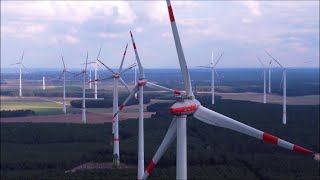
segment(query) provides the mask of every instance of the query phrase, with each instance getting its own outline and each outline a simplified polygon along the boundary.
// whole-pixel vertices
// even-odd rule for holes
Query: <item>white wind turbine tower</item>
[[[43,76],[43,90],[45,90],[45,76]]]
[[[70,73],[72,72],[68,72],[66,69],[65,63],[62,55],[61,54],[61,59],[63,63],[63,70],[59,78],[60,79],[61,79],[63,75],[63,104],[62,102],[63,106],[63,111],[65,115],[66,113],[66,88],[65,84],[66,85],[65,81],[66,79],[65,74],[66,72]]]
[[[110,77],[105,78],[101,79],[96,79],[95,82],[99,81],[113,78],[113,115],[114,113],[112,128],[112,133],[114,134],[114,138],[113,159],[113,163],[115,167],[119,167],[120,165],[120,161],[119,142],[119,121],[118,116],[116,113],[118,106],[118,85],[119,81],[130,93],[131,91],[121,77],[122,74],[137,65],[133,64],[128,67],[129,68],[123,69],[123,64],[125,57],[128,45],[129,44],[127,44],[122,58],[120,67],[118,71],[119,72],[114,72],[112,69],[107,66],[97,58],[99,62],[109,70],[113,75]],[[100,50],[99,53],[100,55]]]
[[[87,53],[85,65],[85,67],[82,71],[82,72],[79,73],[74,76],[74,77],[78,75],[82,74],[83,86],[83,91],[82,106],[82,121],[85,125],[86,123],[86,112],[85,97],[85,87],[86,79],[85,81],[86,76],[90,76],[87,73],[88,57],[88,51]]]
[[[22,97],[22,84],[21,81],[22,83],[22,78],[20,77],[22,77],[21,73],[22,71],[22,67],[26,67],[22,64],[22,61],[24,57],[24,50],[21,57],[21,60],[18,62],[10,65],[19,65],[19,96]]]
[[[269,69],[268,70],[269,74],[268,72],[269,78],[269,84],[268,89],[268,93],[271,94],[271,78],[272,64],[272,60],[270,60],[269,63]]]
[[[134,78],[134,84],[138,83],[137,82],[137,68],[135,65],[134,70],[135,75]],[[135,99],[138,99],[137,93],[134,94]],[[137,63],[136,59],[135,62],[136,63]]]
[[[92,78],[91,69],[90,67],[89,74],[89,82],[90,80],[89,85],[90,90],[92,88],[92,84],[91,86],[92,83],[91,80],[92,82],[91,76]]]
[[[217,65],[221,58],[224,53],[223,51],[222,53],[216,62],[215,64],[213,61],[213,51],[212,54],[211,63],[207,66],[200,66],[198,67],[210,68],[211,70],[212,77],[211,84],[212,101],[212,103],[213,105],[215,101],[214,100],[214,83],[215,85],[214,74],[216,73],[218,77],[218,74],[215,69],[216,65]]]
[[[263,70],[264,81],[263,94],[264,92],[263,97],[263,103],[266,104],[266,68],[260,58],[257,56],[258,59],[262,66]]]
[[[277,60],[266,51],[265,51],[269,56],[270,57],[277,62],[277,63],[283,70],[282,74],[283,86],[283,112],[282,123],[285,124],[286,124],[286,69],[288,68],[283,67]]]
[[[283,140],[246,125],[202,106],[198,100],[196,100],[192,92],[190,77],[185,59],[173,13],[170,1],[167,0],[169,15],[179,61],[180,67],[184,81],[184,87],[187,93],[177,97],[176,102],[171,106],[170,111],[174,116],[168,131],[155,155],[146,170],[142,178],[143,179],[147,178],[169,146],[173,141],[176,136],[177,138],[176,179],[187,179],[187,164],[186,118],[192,115],[199,120],[209,124],[230,129],[277,145],[288,149],[305,154],[314,154],[316,158],[320,155],[311,151]],[[126,101],[132,97],[139,87],[140,91],[138,100],[142,100],[140,95],[142,95],[141,91],[143,86],[150,84],[144,78],[142,67],[136,49],[135,44],[133,40],[133,44],[140,70],[140,78],[137,85],[130,94]],[[139,158],[138,165],[139,167],[140,155],[140,143],[144,143],[140,139],[140,131],[144,129],[139,126]],[[119,110],[123,108],[124,104],[119,107]],[[138,179],[142,179],[141,178],[138,173]],[[165,87],[161,87],[162,90]],[[140,125],[140,118],[139,123]]]
[[[138,94],[139,100],[139,127],[138,132],[139,130],[138,137],[138,175],[137,179],[142,179],[142,178],[144,171],[144,124],[143,119],[144,121],[143,112],[143,92],[144,86],[146,86],[153,89],[165,91],[170,92],[176,94],[176,95],[181,94],[181,92],[176,90],[171,89],[152,83],[146,80],[144,73],[144,70],[141,63],[137,49],[132,33],[130,31],[133,47],[135,52],[136,60],[138,64],[139,70],[139,79],[136,85],[130,94],[127,98],[119,108],[115,115],[116,116],[125,106],[134,95],[135,94],[139,91],[139,96]]]

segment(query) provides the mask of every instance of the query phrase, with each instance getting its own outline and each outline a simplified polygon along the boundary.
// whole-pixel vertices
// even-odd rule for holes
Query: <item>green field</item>
[[[12,101],[8,100],[2,100],[1,103],[1,110],[19,110],[17,109],[31,110],[35,112],[37,116],[38,115],[56,115],[63,114],[62,109],[62,105],[54,102],[47,102],[39,99],[39,101],[31,100],[16,100]],[[80,113],[81,111],[79,109],[70,107],[71,106],[67,106],[67,113]]]

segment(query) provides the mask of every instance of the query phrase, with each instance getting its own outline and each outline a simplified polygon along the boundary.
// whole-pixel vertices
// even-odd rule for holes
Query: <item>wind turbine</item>
[[[22,63],[22,61],[24,57],[24,50],[21,57],[21,60],[18,62],[10,65],[19,65],[19,96],[22,97],[22,85],[21,81],[22,83],[21,78],[21,74],[22,70],[21,72],[22,67],[26,68],[25,67]]]
[[[285,124],[286,124],[286,72],[287,68],[283,67],[273,56],[266,51],[265,51],[269,56],[270,57],[274,60],[275,60],[278,65],[283,69],[282,75],[283,85],[283,114],[282,123]],[[281,86],[281,83],[280,84]]]
[[[263,103],[266,104],[266,68],[260,58],[257,56],[258,59],[262,66],[263,70],[264,77],[264,81],[263,94],[264,92],[263,97]]]
[[[113,78],[113,114],[117,114],[116,113],[118,106],[118,85],[119,81],[130,93],[131,91],[121,77],[122,74],[137,65],[133,64],[128,67],[129,68],[123,69],[123,64],[125,57],[128,45],[127,43],[118,72],[114,72],[112,69],[107,66],[97,58],[98,61],[110,71],[113,75],[110,77],[99,79],[94,80],[95,82],[99,81]],[[115,167],[119,167],[120,166],[120,162],[119,143],[119,122],[118,115],[113,116],[112,132],[114,135],[114,140],[113,159],[113,163]],[[100,55],[100,50],[99,53]]]
[[[123,104],[119,106],[118,110],[114,116],[118,116],[117,115],[126,105],[129,101],[129,100],[133,98],[135,93],[136,94],[139,90],[139,96],[138,94],[139,102],[139,125],[138,132],[139,130],[138,137],[138,175],[137,179],[142,179],[142,178],[144,171],[144,125],[143,118],[144,120],[143,111],[143,92],[144,86],[146,86],[153,89],[165,91],[170,92],[174,94],[181,94],[181,92],[176,90],[170,89],[150,82],[146,80],[144,73],[144,70],[142,66],[134,39],[132,34],[130,30],[130,35],[131,37],[134,50],[139,69],[139,79],[136,85],[133,89],[129,96],[127,98],[123,103]]]
[[[102,46],[101,48],[101,45],[96,59],[94,69],[95,67],[95,80],[99,79],[98,78],[97,73],[97,67],[99,66],[101,68],[98,63],[99,56],[100,56]],[[98,98],[97,93],[97,83],[99,82],[95,81],[94,82],[94,88],[95,86],[94,93],[94,99],[97,99]]]
[[[82,106],[82,121],[85,125],[86,123],[86,112],[85,97],[85,85],[86,81],[85,80],[86,76],[90,76],[87,73],[88,57],[88,51],[87,53],[85,65],[85,68],[79,73],[74,76],[76,76],[82,74],[83,86],[83,91]]]
[[[170,111],[174,116],[170,126],[161,144],[145,172],[142,179],[146,179],[150,174],[153,169],[173,141],[176,136],[177,138],[176,179],[187,179],[187,159],[186,120],[187,116],[193,115],[195,118],[208,124],[226,128],[245,134],[288,149],[304,154],[314,154],[315,158],[320,156],[309,150],[293,144],[271,135],[249,126],[230,118],[206,108],[202,106],[198,100],[196,100],[192,92],[190,77],[187,65],[185,59],[176,24],[170,1],[171,0],[167,0],[167,5],[173,34],[180,66],[184,81],[184,87],[187,93],[177,97],[177,101],[171,106]]]
[[[223,51],[219,58],[216,62],[217,63],[213,63],[213,51],[212,54],[211,63],[209,65],[205,66],[200,66],[198,67],[210,68],[211,70],[212,77],[211,84],[212,100],[212,104],[214,104],[214,74],[216,73],[218,77],[218,74],[215,69],[216,65],[217,65],[221,58],[224,53]]]
[[[64,60],[62,55],[61,53],[61,58],[63,65],[63,70],[59,78],[60,80],[63,75],[63,111],[65,115],[66,113],[66,88],[65,83],[66,85],[65,80],[65,74],[66,72],[70,73],[72,72],[67,71],[66,68]]]

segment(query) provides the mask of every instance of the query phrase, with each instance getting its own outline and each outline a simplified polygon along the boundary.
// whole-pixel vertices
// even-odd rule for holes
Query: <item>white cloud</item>
[[[66,35],[63,37],[63,41],[68,44],[76,44],[80,42],[80,41],[77,37],[70,35]]]
[[[98,37],[108,39],[116,39],[124,37],[124,34],[122,33],[117,33],[103,32],[104,33],[100,33],[99,32]]]
[[[21,22],[11,22],[11,23],[3,25],[1,25],[1,36],[8,36],[18,38],[30,38],[34,36],[35,35],[39,35],[39,34],[44,32],[47,28],[47,25],[45,24],[39,24],[28,22],[25,23]]]
[[[252,15],[257,16],[261,16],[262,14],[261,9],[260,11],[260,6],[258,1],[254,1],[250,0],[251,1],[243,1],[243,3],[248,9]]]
[[[13,14],[17,19],[22,20],[32,21],[36,19],[38,20],[55,21],[62,21],[76,23],[82,23],[87,21],[91,18],[97,17],[104,18],[109,18],[113,23],[120,24],[132,24],[136,18],[135,14],[128,4],[128,2],[110,1],[33,1],[15,2],[9,1],[3,2],[1,1],[2,8],[1,9],[2,13]]]

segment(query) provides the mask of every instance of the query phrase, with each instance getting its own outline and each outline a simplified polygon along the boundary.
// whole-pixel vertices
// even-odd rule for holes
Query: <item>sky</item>
[[[142,65],[146,68],[179,68],[178,60],[166,5],[165,1],[45,1],[1,1],[1,67],[13,67],[9,65],[19,61],[23,51],[25,52],[23,62],[26,67],[33,68],[62,68],[61,55],[62,54],[68,68],[82,68],[86,58],[86,52],[89,52],[89,61],[93,61],[97,58],[98,50],[102,46],[100,58],[104,63],[112,68],[118,68],[126,45],[129,43],[125,64],[127,66],[135,61],[135,57],[129,31],[133,32]],[[186,60],[189,68],[210,64],[212,56],[215,62],[223,51],[224,54],[217,67],[223,68],[248,67],[262,67],[257,58],[258,55],[266,66],[271,58],[263,51],[266,50],[285,67],[319,67],[319,1],[185,1],[173,1],[172,5]]]

